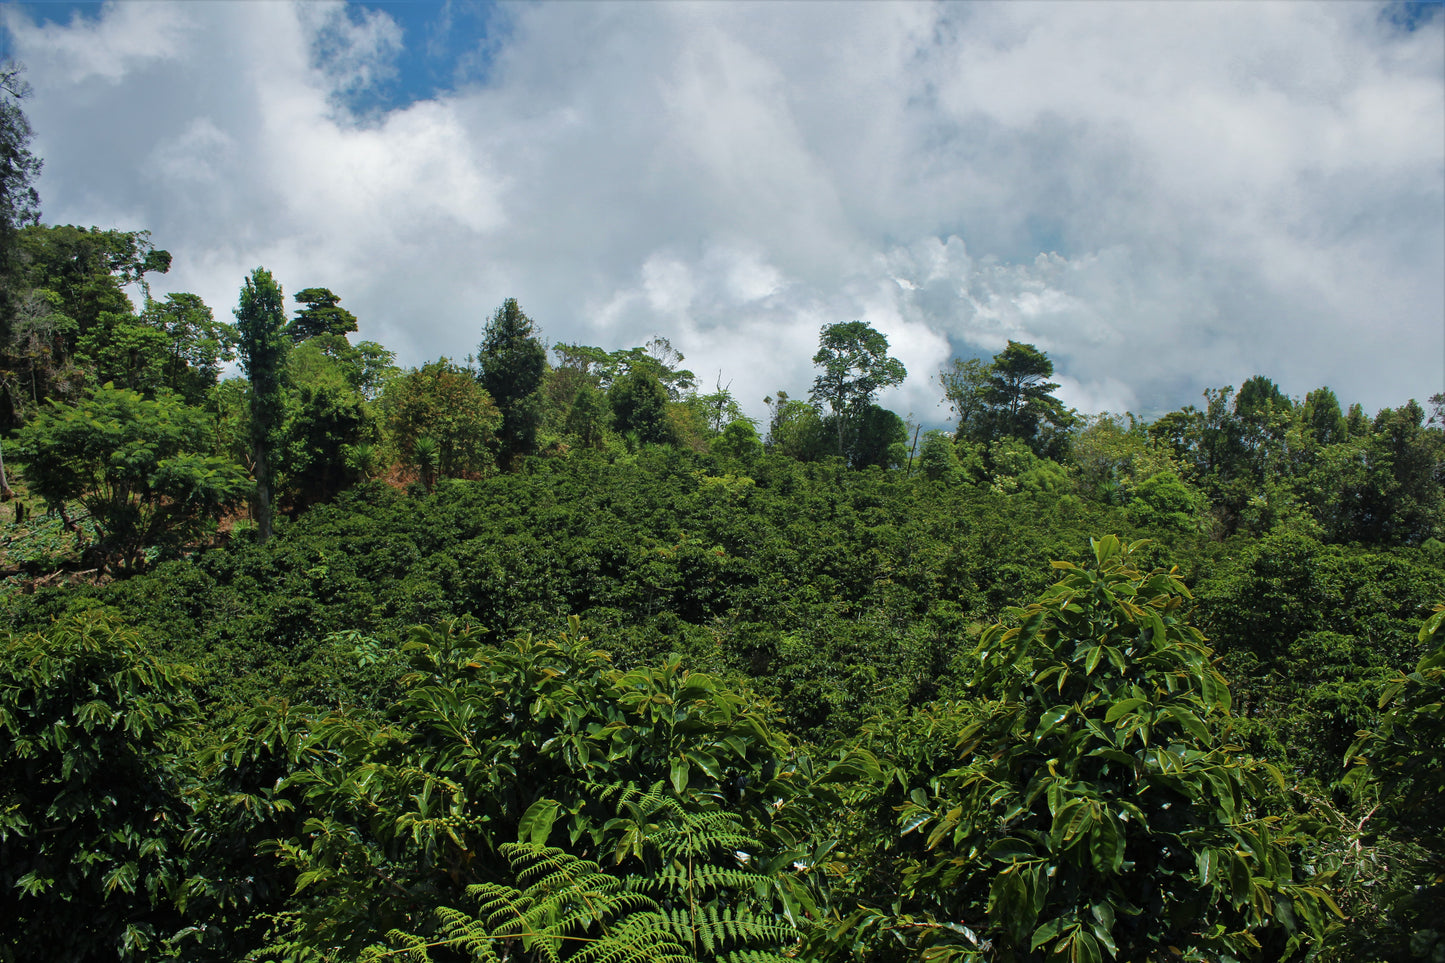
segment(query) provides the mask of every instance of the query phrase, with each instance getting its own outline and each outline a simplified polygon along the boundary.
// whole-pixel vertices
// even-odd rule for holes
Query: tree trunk
[[[269,452],[265,442],[254,445],[254,474],[256,479],[255,520],[257,525],[258,541],[262,545],[272,536],[273,514],[271,483],[269,464]]]

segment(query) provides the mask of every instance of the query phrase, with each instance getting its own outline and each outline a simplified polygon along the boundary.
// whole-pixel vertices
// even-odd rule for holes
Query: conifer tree
[[[509,298],[498,308],[485,328],[478,350],[479,380],[502,413],[503,420],[498,435],[498,463],[508,470],[517,458],[535,451],[541,408],[539,393],[546,364],[546,349],[536,335],[534,322],[523,312],[515,299]]]
[[[257,267],[245,281],[235,313],[237,325],[241,366],[250,381],[250,433],[253,457],[253,471],[256,481],[256,519],[259,539],[263,544],[271,535],[273,522],[271,441],[284,416],[283,373],[287,344],[284,332],[286,324],[283,292],[268,270]]]

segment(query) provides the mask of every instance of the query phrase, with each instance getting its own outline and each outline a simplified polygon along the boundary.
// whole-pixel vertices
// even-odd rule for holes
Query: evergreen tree
[[[498,435],[499,450],[498,463],[505,469],[510,469],[516,459],[536,451],[536,437],[541,415],[541,401],[539,393],[546,367],[546,349],[536,335],[534,322],[521,309],[515,299],[509,298],[494,314],[486,327],[478,350],[479,380],[502,413],[503,420]]]
[[[285,409],[283,374],[287,348],[285,310],[282,290],[268,270],[257,267],[245,281],[235,312],[241,365],[250,382],[250,430],[256,491],[256,518],[259,540],[263,543],[271,537],[273,520],[271,447],[274,435],[284,419]]]
[[[293,342],[298,343],[321,334],[329,334],[342,336],[358,330],[358,321],[352,313],[337,306],[341,298],[326,288],[315,287],[305,289],[294,295],[294,300],[303,306],[286,329]]]

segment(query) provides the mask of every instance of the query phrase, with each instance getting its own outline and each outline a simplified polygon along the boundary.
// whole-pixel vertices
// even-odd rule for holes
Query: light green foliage
[[[1151,530],[1182,533],[1193,531],[1198,525],[1200,502],[1196,495],[1173,472],[1163,471],[1145,479],[1136,486],[1133,498],[1128,507],[1128,514],[1139,525]]]
[[[1150,439],[1145,426],[1130,414],[1124,419],[1106,413],[1082,419],[1069,447],[1069,460],[1075,469],[1081,493],[1109,504],[1127,504],[1133,499],[1141,482],[1163,472],[1177,473],[1177,469],[1166,447]]]
[[[958,459],[953,440],[945,431],[930,431],[925,435],[918,459],[920,473],[926,478],[932,481],[952,482],[960,478],[962,469]]]
[[[1073,487],[1066,468],[1051,459],[1038,457],[1022,438],[1005,437],[988,445],[985,460],[989,467],[987,476],[991,490],[1002,495],[1022,494],[1063,496]]]
[[[227,508],[237,504],[251,488],[243,470],[231,461],[208,454],[211,444],[210,419],[203,411],[185,406],[178,397],[163,391],[153,399],[108,384],[74,406],[52,403],[19,432],[19,444],[27,459],[26,478],[31,490],[54,508],[63,509],[67,501],[79,501],[90,514],[100,533],[102,563],[131,569],[143,563],[148,546],[176,547],[195,538]]]
[[[387,935],[393,950],[374,945],[361,953],[361,961],[377,961],[396,957],[416,961],[432,960],[434,951],[461,951],[477,963],[501,963],[508,960],[584,963],[693,963],[694,959],[671,933],[667,920],[647,898],[627,889],[621,880],[604,872],[595,862],[583,860],[560,849],[522,842],[506,844],[500,849],[509,862],[509,882],[489,882],[468,886],[467,898],[477,909],[467,912],[444,906],[435,911],[435,932],[425,936],[395,930]]]
[[[763,454],[763,444],[753,423],[746,419],[738,419],[729,423],[713,441],[711,447],[712,452],[724,458],[749,466],[756,462]]]
[[[44,632],[0,637],[0,960],[17,961],[41,958],[67,963],[104,959],[156,960],[161,941],[180,925],[169,896],[185,875],[181,849],[186,809],[181,796],[186,764],[184,734],[194,725],[187,670],[161,662],[147,652],[136,634],[106,616],[90,613],[62,620]]]
[[[771,397],[765,399],[771,411],[767,444],[769,450],[800,461],[816,461],[830,454],[838,454],[835,434],[824,421],[816,407],[804,401],[789,398],[785,391],[779,391],[775,399]]]

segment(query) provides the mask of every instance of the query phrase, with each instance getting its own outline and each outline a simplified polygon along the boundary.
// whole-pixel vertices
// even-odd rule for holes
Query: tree
[[[888,355],[887,337],[860,320],[826,325],[820,331],[819,348],[812,362],[823,370],[815,379],[810,397],[814,404],[827,404],[834,417],[839,451],[852,461],[853,442],[864,412],[879,391],[902,383],[908,373],[902,362]]]
[[[1067,433],[1073,424],[1073,416],[1052,393],[1060,386],[1048,381],[1054,370],[1053,362],[1035,346],[1010,340],[1007,347],[986,365],[977,359],[955,360],[953,370],[943,372],[941,378],[946,396],[959,419],[958,439],[988,445],[1007,436],[1024,441],[1039,457],[1058,458],[1062,456],[1067,444]]]
[[[402,464],[429,471],[418,456],[417,446],[428,438],[434,451],[426,457],[442,477],[478,476],[493,465],[491,450],[503,418],[487,393],[467,371],[445,357],[408,372],[390,382],[382,396],[381,406],[390,443]]]
[[[564,425],[564,431],[583,447],[596,449],[602,447],[608,416],[606,400],[600,391],[590,383],[584,382],[576,389]]]
[[[287,327],[287,334],[296,344],[318,335],[327,334],[344,336],[359,329],[357,319],[352,313],[337,306],[340,298],[328,289],[314,286],[294,294],[294,301],[305,306],[301,308]]]
[[[183,397],[188,404],[199,405],[218,382],[222,365],[236,358],[237,332],[233,326],[216,321],[211,310],[198,295],[187,293],[172,293],[163,301],[149,301],[140,319],[165,337],[165,351],[161,364],[162,384]]]
[[[40,215],[39,197],[35,184],[41,172],[42,161],[29,150],[32,131],[19,102],[30,93],[29,85],[20,77],[22,67],[12,62],[0,63],[0,332],[8,329],[16,294],[13,283],[18,264],[15,245],[15,233],[25,225],[37,223]]]
[[[499,453],[497,462],[505,470],[510,470],[517,459],[536,450],[536,437],[541,415],[541,401],[539,393],[546,367],[546,349],[536,335],[534,322],[521,309],[515,299],[509,298],[496,311],[486,326],[478,351],[479,380],[502,414],[502,424],[498,434]]]
[[[870,403],[858,412],[853,433],[853,443],[849,456],[850,467],[861,468],[873,466],[884,468],[902,467],[907,461],[907,425],[895,412]]]
[[[606,395],[612,410],[615,428],[620,434],[633,436],[638,444],[673,444],[677,440],[673,426],[667,416],[668,396],[666,390],[653,373],[645,368],[636,368],[614,382]]]
[[[136,323],[134,306],[124,288],[137,283],[146,292],[145,275],[169,270],[171,254],[153,247],[148,232],[87,229],[71,226],[28,225],[12,236],[20,264],[14,279],[18,291],[8,314],[0,317],[0,383],[4,388],[4,407],[12,424],[21,421],[49,396],[72,401],[85,389],[114,379],[126,384],[145,380],[140,370],[148,366],[141,349],[151,332]]]
[[[953,359],[952,370],[942,370],[938,376],[946,397],[957,420],[956,441],[987,441],[988,430],[984,423],[989,411],[983,400],[983,394],[990,375],[990,365],[977,358],[964,359]]]
[[[352,384],[345,359],[327,353],[320,343],[333,337],[345,345],[344,335],[321,335],[289,349],[286,369],[286,415],[278,434],[277,450],[284,453],[274,468],[279,469],[276,487],[278,503],[284,498],[293,516],[311,505],[329,500],[357,480],[359,473],[353,463],[356,450],[379,439],[378,427],[369,405]]]
[[[837,455],[836,434],[829,431],[815,406],[804,401],[790,398],[786,391],[780,390],[775,397],[764,398],[770,410],[769,429],[766,444],[767,449],[801,461],[815,461],[830,455]]]
[[[750,467],[763,455],[763,444],[752,421],[746,418],[740,418],[729,423],[711,443],[711,451],[719,456]]]
[[[256,491],[256,517],[259,541],[263,543],[271,537],[273,522],[273,484],[272,447],[285,415],[284,369],[287,351],[286,326],[283,292],[268,270],[257,267],[245,281],[235,313],[237,319],[238,347],[242,369],[250,380],[250,435]]]
[[[52,402],[19,431],[19,441],[28,458],[25,473],[30,488],[52,508],[63,512],[67,501],[78,500],[86,508],[98,530],[102,566],[139,567],[149,546],[178,546],[194,538],[226,509],[240,501],[249,490],[245,472],[232,462],[210,454],[212,428],[206,412],[184,405],[178,396],[162,391],[153,399],[107,384],[74,406]]]

